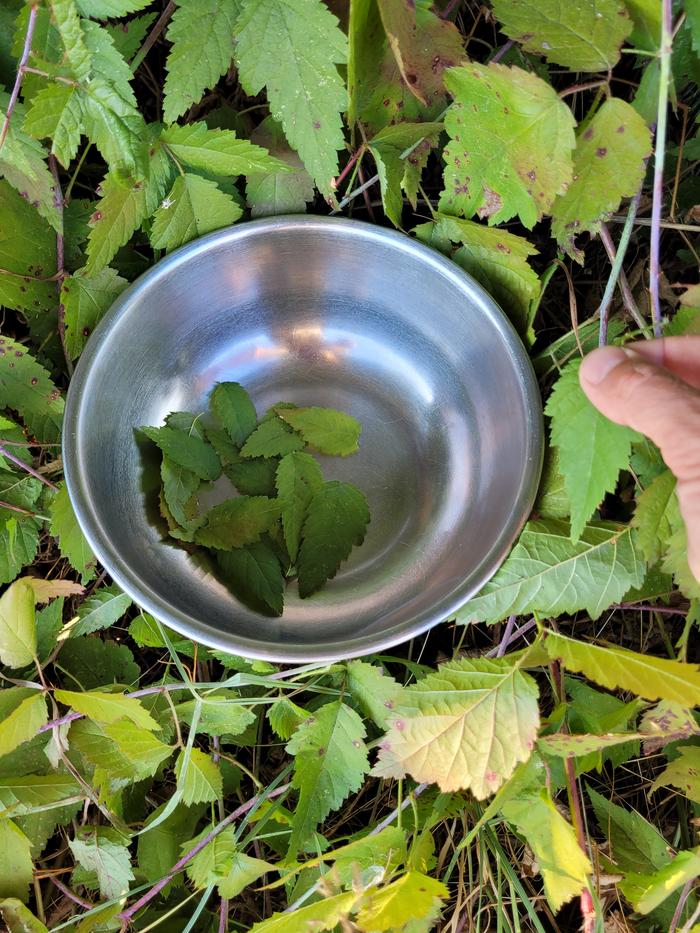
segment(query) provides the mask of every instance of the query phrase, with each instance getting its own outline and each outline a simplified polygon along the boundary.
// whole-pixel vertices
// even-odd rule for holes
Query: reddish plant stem
[[[226,933],[228,924],[229,902],[227,898],[222,898],[220,904],[219,916],[218,933]]]
[[[135,72],[150,50],[162,33],[176,8],[174,0],[170,1],[156,22],[139,50],[130,63],[131,71]]]
[[[8,509],[15,512],[33,517],[37,517],[37,513],[31,511],[27,509],[8,503],[4,501],[0,500],[0,508]]]
[[[352,154],[346,165],[337,178],[333,179],[331,183],[334,190],[336,190],[347,176],[352,169],[358,158],[364,154],[365,148],[364,142],[353,155]]]
[[[372,222],[375,222],[375,217],[368,191],[368,187],[364,187],[363,196],[368,214]],[[365,186],[365,178],[361,163],[358,167],[358,177],[362,185]]]
[[[34,3],[30,8],[27,27],[23,49],[20,59],[14,85],[9,100],[5,118],[0,136],[0,150],[5,141],[9,128],[11,118],[18,99],[29,56],[31,53],[31,47],[36,21],[38,5]]]
[[[441,19],[448,19],[456,7],[458,7],[462,0],[451,0],[440,14]]]
[[[591,81],[575,84],[558,93],[559,98],[562,99],[573,94],[580,92],[597,88],[608,84],[608,79],[599,79]]]
[[[0,454],[18,466],[23,470],[34,477],[47,486],[57,492],[58,487],[52,483],[32,467],[10,452],[2,445],[0,445]]]
[[[489,63],[498,63],[510,50],[515,44],[514,40],[509,40],[496,51],[489,61]]]
[[[128,926],[135,914],[150,902],[174,877],[181,870],[218,835],[227,827],[254,807],[261,797],[258,795],[240,806],[233,811],[175,863],[169,872],[140,897],[132,906],[121,912],[118,916],[124,929]],[[271,791],[266,795],[266,799],[271,799],[284,793],[292,786],[288,783]]]
[[[81,907],[87,910],[93,909],[94,905],[80,897],[75,893],[56,877],[50,876],[50,879],[54,886],[66,896],[70,900]]]
[[[514,615],[509,615],[504,633],[496,649],[495,657],[501,657],[505,654],[515,626],[516,616]]]
[[[670,924],[669,933],[676,933],[681,920],[682,914],[691,891],[697,879],[692,878],[687,880],[683,887]]]
[[[499,645],[486,652],[485,657],[489,658],[499,656],[498,653],[502,645],[505,651],[512,643],[516,641],[522,636],[536,627],[536,620],[533,618],[527,623],[520,627],[509,635],[506,639],[505,634]]]

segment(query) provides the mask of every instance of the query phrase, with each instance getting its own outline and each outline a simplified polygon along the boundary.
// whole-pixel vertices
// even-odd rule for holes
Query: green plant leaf
[[[546,407],[546,412],[551,419],[550,432],[552,444],[558,448],[558,469],[563,476],[571,508],[571,536],[574,541],[578,540],[586,525],[606,493],[614,490],[620,471],[629,467],[631,444],[640,438],[637,433],[626,427],[610,421],[591,404],[580,385],[578,374],[581,360],[572,360],[563,370],[555,385]]]
[[[449,897],[449,890],[442,882],[416,871],[409,872],[386,886],[368,890],[363,899],[356,919],[360,927],[381,933],[399,929],[412,920],[419,920],[433,912],[436,899],[440,901]]]
[[[182,126],[174,125],[166,128],[160,137],[178,161],[189,167],[219,175],[246,175],[256,172],[270,172],[283,173],[288,171],[286,164],[271,156],[265,149],[252,143],[246,139],[239,139],[234,131],[219,129],[209,129],[205,122],[197,122]]]
[[[689,881],[695,880],[700,874],[700,849],[680,851],[670,863],[660,869],[652,875],[643,875],[632,872],[628,873],[618,887],[638,913],[647,914],[654,910],[675,891]]]
[[[58,540],[61,556],[67,559],[72,568],[79,574],[83,583],[87,583],[96,576],[96,560],[79,526],[73,510],[66,485],[62,482],[51,504],[50,512],[51,518],[51,535]]]
[[[91,276],[82,275],[77,273],[64,279],[61,290],[61,301],[64,307],[66,331],[66,347],[73,360],[80,355],[88,337],[104,314],[127,285],[127,280],[118,275],[114,269],[107,267]]]
[[[23,815],[35,808],[58,803],[69,797],[82,794],[80,787],[72,776],[63,774],[50,774],[46,775],[31,775],[6,778],[0,778],[0,803],[4,809],[1,813],[3,818]]]
[[[48,0],[48,5],[51,15],[51,20],[58,32],[64,51],[66,62],[74,78],[79,82],[89,77],[92,66],[92,58],[85,43],[80,21],[74,0]]]
[[[629,871],[650,874],[670,863],[669,849],[665,839],[655,827],[634,810],[627,810],[613,803],[589,787],[588,794],[598,823],[610,844],[610,854],[620,868],[625,872]]]
[[[313,929],[319,933],[334,929],[340,921],[348,916],[358,899],[358,894],[352,891],[334,895],[300,908],[292,912],[280,912],[274,913],[267,919],[253,925],[248,933],[298,933],[306,929]]]
[[[31,519],[19,522],[13,518],[8,520],[0,531],[0,583],[9,583],[15,578],[22,568],[33,561],[38,547],[39,530],[41,523],[36,519]]]
[[[303,439],[288,426],[280,417],[275,416],[267,419],[263,419],[255,430],[250,435],[241,449],[241,454],[244,458],[271,457],[282,457],[289,453],[302,449],[305,445]]]
[[[306,168],[324,196],[331,193],[331,180],[338,171],[337,151],[344,146],[341,114],[347,107],[346,89],[336,66],[345,62],[347,57],[347,41],[335,17],[320,0],[245,0],[235,27],[237,40],[235,55],[242,85],[248,94],[255,96],[266,86],[271,115],[282,127],[289,143],[300,155]]]
[[[395,226],[400,227],[403,205],[402,187],[409,162],[400,158],[404,151],[426,139],[428,140],[428,150],[437,143],[438,136],[443,127],[441,123],[400,123],[385,127],[376,134],[369,143],[369,147],[375,159],[379,176],[384,211]],[[442,21],[444,25],[452,25]]]
[[[154,810],[146,821],[144,828],[149,830],[138,835],[137,850],[138,867],[148,882],[154,883],[163,878],[177,861],[181,852],[182,840],[190,838],[201,816],[202,808],[195,806],[187,807],[183,805],[177,806],[172,814],[152,829],[148,828],[150,823],[157,819],[164,808],[164,804]],[[183,882],[183,874],[176,874],[172,881],[164,890],[168,890],[170,885],[181,886]]]
[[[560,814],[547,791],[543,790],[510,800],[502,808],[503,816],[525,837],[533,852],[543,878],[547,899],[553,911],[558,911],[562,906],[585,889],[592,869],[589,859],[580,849],[573,828]]]
[[[48,928],[34,916],[28,908],[18,898],[4,898],[0,903],[0,917],[6,922],[8,933],[48,933]]]
[[[204,848],[199,851],[189,863],[186,870],[188,878],[197,889],[202,889],[215,884],[227,873],[232,863],[233,857],[236,851],[235,832],[228,827],[208,842]],[[208,824],[196,837],[181,844],[181,850],[183,855],[210,834],[213,827]]]
[[[167,75],[164,86],[164,100],[163,113],[166,123],[172,123],[201,98],[205,90],[213,87],[229,67],[233,54],[233,37],[236,33],[234,27],[241,5],[241,0],[180,0],[168,28],[167,39],[172,44],[166,63]]]
[[[440,211],[468,216],[475,212],[493,224],[518,216],[528,230],[550,209],[557,194],[563,194],[574,175],[571,154],[575,144],[573,115],[550,85],[534,74],[497,64],[484,65],[472,63],[463,67],[449,69],[445,74],[445,85],[455,99],[444,120],[450,140],[443,153],[445,161],[445,190],[440,199]]]
[[[166,425],[165,427],[143,427],[138,429],[158,446],[163,453],[173,462],[194,473],[203,480],[213,481],[221,474],[221,466],[216,454],[209,444],[195,435]]]
[[[309,407],[307,408],[280,408],[278,412],[280,418],[294,428],[306,442],[323,454],[346,456],[356,452],[359,448],[358,443],[362,425],[353,417],[344,412],[322,407]]]
[[[365,716],[369,717],[381,728],[387,728],[391,717],[400,699],[401,688],[397,681],[376,665],[359,660],[355,660],[347,663],[347,689],[359,704]]]
[[[99,150],[111,170],[133,172],[142,178],[146,170],[146,149],[144,141],[146,134],[146,125],[135,104],[131,90],[126,100],[117,87],[103,78],[94,78],[85,88],[81,101],[83,126],[87,135]]]
[[[621,46],[633,26],[623,3],[618,0],[585,0],[575,7],[549,0],[493,0],[494,13],[508,37],[520,43],[528,51],[578,72],[611,70],[619,59]]]
[[[226,501],[214,507],[207,513],[205,523],[195,534],[195,540],[206,547],[224,550],[243,547],[257,542],[262,534],[268,531],[280,515],[280,507],[276,500],[261,496],[255,497],[240,496]]]
[[[656,563],[663,555],[673,532],[673,527],[678,510],[678,504],[675,492],[676,479],[669,469],[654,479],[638,498],[632,524],[637,530],[637,543],[649,565]]]
[[[155,730],[159,728],[157,723],[145,709],[137,699],[118,694],[112,694],[98,691],[80,692],[61,690],[56,690],[54,695],[56,699],[98,723],[110,724],[122,719],[128,719],[136,725],[147,730]]]
[[[238,382],[225,382],[216,384],[210,396],[210,405],[213,413],[222,425],[233,443],[238,447],[242,446],[257,425],[257,417],[254,405],[247,392]]]
[[[64,401],[47,372],[22,345],[3,335],[0,339],[0,395],[4,405],[17,411],[25,423],[32,436],[42,443],[55,443],[60,439],[64,405]]]
[[[700,688],[700,669],[697,665],[650,656],[615,647],[602,647],[578,641],[558,634],[548,633],[545,645],[551,659],[559,658],[567,670],[584,673],[589,679],[609,689],[624,689],[651,700],[666,699],[691,708],[696,704]]]
[[[0,695],[0,756],[6,755],[35,736],[38,729],[46,723],[48,718],[45,698],[41,693],[28,688],[14,687],[4,689]]]
[[[224,691],[224,695],[210,694],[201,701],[199,720],[197,726],[198,731],[212,736],[231,735],[239,735],[256,719],[255,715],[249,707],[242,704],[233,691],[228,696]],[[193,717],[196,701],[192,700],[175,706],[178,718],[190,725]]]
[[[136,725],[129,719],[120,719],[107,725],[87,720],[80,720],[71,724],[69,735],[71,752],[77,752],[94,767],[93,782],[96,786],[103,788],[112,793],[129,785],[153,776],[161,763],[171,756],[173,749],[156,738],[151,731]]]
[[[309,718],[309,713],[286,697],[280,697],[268,707],[267,717],[274,732],[285,741],[289,740],[303,722]]]
[[[652,792],[662,787],[672,786],[676,788],[689,799],[700,805],[700,746],[677,746],[678,757],[674,758],[667,766],[665,770],[657,777],[651,787]]]
[[[64,167],[68,167],[77,152],[82,131],[83,112],[80,92],[77,86],[56,83],[49,85],[38,92],[32,99],[24,123],[24,130],[36,139],[51,138],[51,152]]]
[[[306,204],[314,199],[314,184],[297,153],[289,146],[279,124],[271,117],[267,117],[251,134],[251,141],[265,148],[277,159],[285,164],[286,170],[282,172],[274,171],[248,174],[246,180],[246,201],[251,210],[252,217],[275,215],[290,213],[303,213],[306,209]]]
[[[651,151],[650,131],[638,113],[622,99],[608,98],[579,133],[574,158],[574,178],[565,192],[559,194],[552,208],[552,233],[562,248],[581,263],[584,257],[575,244],[575,237],[584,232],[599,233],[601,224],[613,211],[617,210],[623,197],[630,197],[636,194],[644,176],[647,158]]]
[[[533,749],[539,724],[538,689],[533,679],[509,659],[483,659],[448,662],[401,693],[386,736],[382,742],[379,761],[374,773],[384,776],[403,776],[407,771],[415,780],[437,783],[444,792],[468,789],[480,800],[494,793],[510,777],[518,763],[528,759]]]
[[[105,19],[122,17],[141,10],[150,4],[151,0],[76,0],[76,4],[80,13],[84,16],[100,20]]]
[[[61,666],[86,690],[110,687],[115,684],[124,684],[134,689],[137,685],[141,672],[132,652],[128,646],[112,640],[104,640],[97,638],[69,638],[61,647]]]
[[[195,747],[191,749],[187,767],[183,768],[185,750],[181,752],[176,762],[175,769],[182,801],[187,806],[198,803],[212,802],[221,797],[223,788],[221,771],[219,767],[206,753]]]
[[[364,495],[355,487],[348,483],[333,481],[323,484],[310,501],[303,527],[297,562],[299,593],[302,599],[312,595],[328,580],[335,576],[342,562],[346,560],[354,546],[358,546],[363,542],[370,517],[369,509]]]
[[[285,543],[292,563],[296,560],[303,526],[309,505],[315,494],[323,484],[323,476],[317,461],[307,453],[293,452],[281,458],[276,473],[276,486],[281,508],[281,514]]]
[[[339,808],[350,793],[358,790],[368,769],[367,749],[364,742],[365,730],[360,717],[351,708],[339,701],[334,701],[319,708],[293,735],[286,747],[288,753],[296,757],[292,785],[299,794],[289,844],[290,857],[304,849],[317,825],[323,821],[332,810]]]
[[[130,854],[127,845],[128,840],[117,831],[107,827],[79,827],[74,838],[67,841],[77,863],[87,871],[96,873],[101,896],[106,899],[119,898],[128,891],[129,883],[134,877],[131,867]]]
[[[264,860],[250,856],[242,852],[235,852],[232,857],[231,863],[225,876],[218,881],[218,890],[221,897],[231,899],[236,897],[248,886],[256,881],[275,866]]]
[[[0,301],[5,307],[26,311],[32,314],[53,309],[55,305],[56,295],[55,283],[44,278],[53,274],[56,268],[56,239],[54,231],[49,228],[32,205],[20,196],[5,179],[0,179],[0,215],[4,219],[0,229],[0,266],[5,272],[0,275]],[[4,380],[14,375],[5,371],[8,360],[0,359],[0,396],[5,398]],[[10,338],[2,337],[1,349]]]
[[[70,638],[88,634],[108,628],[121,619],[132,604],[131,598],[120,590],[116,583],[93,590],[91,595],[82,602],[78,609],[78,621],[70,630]]]
[[[190,173],[186,173],[178,176],[171,190],[154,215],[151,233],[151,243],[154,248],[170,251],[197,237],[235,222],[241,216],[242,210],[234,200],[217,186],[215,182]]]
[[[117,51],[128,61],[132,59],[141,46],[146,34],[156,18],[157,14],[153,12],[129,19],[128,22],[123,22],[112,24],[108,24],[104,27],[111,37]]]
[[[12,583],[0,597],[0,661],[9,667],[19,668],[32,663],[37,655],[35,612],[36,595],[32,587],[25,577]]]
[[[495,622],[512,614],[542,613],[543,618],[585,609],[595,619],[611,604],[622,599],[632,586],[641,586],[645,568],[634,548],[630,527],[607,523],[592,523],[586,526],[577,542],[571,542],[570,526],[565,522],[551,519],[529,522],[509,556],[492,580],[455,615],[460,624],[481,621]]]
[[[63,233],[62,213],[58,209],[54,192],[54,179],[45,161],[45,152],[43,146],[20,128],[18,122],[21,112],[15,117],[16,123],[9,123],[3,145],[0,151],[0,177],[4,176],[7,180],[51,225],[59,233]],[[4,123],[7,114],[0,111]]]
[[[30,851],[30,843],[26,836],[12,820],[2,819],[0,825],[0,898],[16,898],[22,901],[26,901],[28,897],[28,888],[33,879],[33,864]]]

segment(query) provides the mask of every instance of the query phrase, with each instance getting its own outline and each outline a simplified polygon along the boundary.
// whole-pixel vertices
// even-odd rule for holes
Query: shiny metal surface
[[[177,631],[211,646],[252,657],[291,662],[337,659],[388,648],[447,618],[493,575],[530,511],[541,467],[542,430],[540,397],[530,364],[514,331],[485,291],[454,264],[402,234],[347,220],[289,217],[247,223],[197,240],[158,263],[121,296],[89,341],[69,389],[63,451],[68,488],[81,526],[104,568],[135,601]],[[214,382],[237,380],[249,390],[259,412],[279,400],[335,407],[357,416],[363,427],[360,453],[348,458],[322,458],[325,477],[352,481],[367,494],[372,518],[366,540],[322,592],[303,602],[289,586],[282,618],[270,620],[245,608],[194,558],[164,539],[157,503],[159,480],[156,453],[136,442],[135,427],[160,424],[170,410],[203,410]],[[229,497],[232,489],[218,488],[219,498]]]

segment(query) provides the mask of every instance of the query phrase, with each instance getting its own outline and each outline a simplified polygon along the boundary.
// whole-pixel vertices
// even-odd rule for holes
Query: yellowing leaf
[[[681,851],[665,866],[652,875],[641,875],[633,872],[627,873],[619,888],[631,903],[635,910],[644,914],[650,913],[662,903],[675,891],[689,881],[695,880],[700,874],[700,848],[692,851]]]
[[[312,930],[317,933],[334,929],[340,921],[349,915],[358,899],[358,894],[351,891],[332,896],[303,907],[290,913],[284,912],[275,913],[268,919],[255,924],[250,928],[249,933],[300,933]]]
[[[528,759],[533,749],[539,724],[538,691],[535,681],[509,660],[483,658],[454,661],[441,665],[438,670],[402,692],[398,701],[397,716],[392,717],[390,728],[382,743],[378,764],[373,774],[400,777],[407,772],[417,781],[436,783],[446,792],[468,789],[480,800],[496,791],[510,776],[518,763]]]
[[[151,232],[151,243],[154,248],[172,250],[201,235],[234,223],[241,216],[242,210],[231,197],[220,189],[215,182],[190,173],[186,173],[178,176],[170,192],[161,204],[154,217]]]
[[[19,668],[32,663],[36,656],[37,646],[36,639],[35,608],[36,598],[33,588],[24,577],[12,583],[0,597],[0,661],[9,667]]]
[[[2,691],[2,718],[0,718],[0,756],[10,753],[20,745],[30,740],[37,734],[37,730],[46,723],[48,718],[45,698],[41,692],[24,688],[7,688]]]
[[[471,63],[462,67],[449,69],[445,74],[445,83],[454,101],[444,121],[450,140],[444,151],[445,167],[444,177],[445,189],[440,198],[440,209],[448,213],[469,216],[475,212],[492,223],[503,222],[517,215],[528,229],[550,209],[556,195],[565,191],[573,175],[571,152],[575,144],[572,113],[550,85],[532,73],[498,64],[485,65]]]
[[[540,738],[537,745],[545,754],[563,757],[580,757],[598,751],[637,740],[641,738],[640,733],[613,733],[601,735],[587,734],[554,733]]]
[[[0,898],[16,898],[22,901],[26,901],[28,896],[28,888],[33,879],[33,865],[30,850],[30,841],[13,821],[2,819],[0,823]]]
[[[678,757],[672,760],[654,782],[651,787],[652,792],[662,787],[673,786],[683,793],[687,798],[700,805],[700,746],[677,746]]]
[[[363,898],[357,916],[357,922],[361,928],[378,933],[399,929],[411,920],[419,920],[433,912],[436,900],[446,899],[449,895],[448,889],[442,882],[416,871],[410,871],[400,878],[386,886],[368,891]]]
[[[111,724],[122,718],[129,719],[136,725],[148,730],[157,730],[158,724],[144,708],[138,699],[118,694],[105,693],[97,691],[81,692],[62,690],[56,690],[54,695],[57,700],[99,723]]]
[[[644,713],[640,722],[639,731],[644,736],[643,745],[644,754],[649,755],[658,751],[669,742],[687,739],[700,734],[700,727],[696,722],[692,711],[676,703],[662,700],[658,705]]]
[[[603,220],[619,207],[622,198],[634,196],[639,188],[645,172],[645,161],[651,151],[650,132],[640,115],[627,102],[609,97],[578,135],[574,159],[573,179],[567,190],[556,199],[552,208],[552,232],[559,244],[574,258],[582,262],[582,254],[575,244],[575,237],[583,232],[597,233]]]

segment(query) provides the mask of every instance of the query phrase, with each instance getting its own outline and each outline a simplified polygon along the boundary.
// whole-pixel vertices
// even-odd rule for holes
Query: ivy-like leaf
[[[81,353],[87,338],[109,307],[128,284],[127,280],[121,277],[114,269],[108,267],[90,276],[78,273],[65,277],[61,289],[60,300],[64,307],[66,331],[66,349],[75,360]]]
[[[205,122],[196,122],[183,126],[173,125],[165,129],[161,138],[178,161],[192,168],[218,175],[245,175],[256,172],[270,172],[283,173],[288,171],[287,165],[273,157],[264,149],[245,139],[239,139],[233,131],[220,129],[209,129]]]
[[[211,481],[217,479],[221,472],[221,466],[217,456],[211,446],[199,437],[184,430],[179,430],[168,425],[160,428],[150,427],[141,427],[140,431],[153,441],[170,460],[191,471],[204,480]]]
[[[341,114],[347,107],[346,89],[336,66],[345,63],[347,56],[347,41],[336,18],[320,0],[245,0],[235,27],[237,42],[235,53],[242,84],[247,93],[254,97],[266,86],[271,114],[282,126],[290,145],[297,151],[323,195],[331,194],[331,181],[338,171],[337,151],[344,146]]]
[[[116,583],[95,589],[81,604],[78,609],[78,621],[70,630],[70,637],[74,638],[78,636],[90,634],[108,628],[121,619],[132,603],[131,598],[120,590]]]
[[[303,452],[293,452],[282,458],[276,472],[276,485],[281,507],[281,515],[286,547],[292,562],[296,560],[303,526],[309,505],[314,495],[323,486],[323,476],[317,461],[311,456]]]
[[[195,540],[206,547],[224,550],[243,547],[257,542],[262,534],[267,532],[280,515],[280,507],[276,500],[261,496],[253,497],[240,496],[226,501],[214,507],[207,513],[205,523],[195,534]]]
[[[469,216],[475,212],[493,224],[518,216],[529,230],[551,208],[556,195],[564,193],[572,178],[573,168],[571,153],[575,146],[573,113],[558,97],[551,85],[532,73],[498,64],[483,65],[472,63],[463,67],[449,69],[445,74],[445,84],[455,101],[444,119],[450,140],[444,151],[445,167],[444,177],[445,189],[440,199],[440,209],[448,213]]]
[[[86,583],[96,576],[96,560],[77,522],[65,483],[59,485],[58,491],[51,504],[50,512],[51,516],[51,535],[57,539],[62,557],[66,558],[75,571],[80,574],[82,582]]]
[[[154,248],[172,250],[201,235],[234,223],[242,215],[242,210],[236,202],[219,188],[215,182],[190,173],[186,173],[178,176],[171,190],[154,215],[151,233],[151,243]]]

